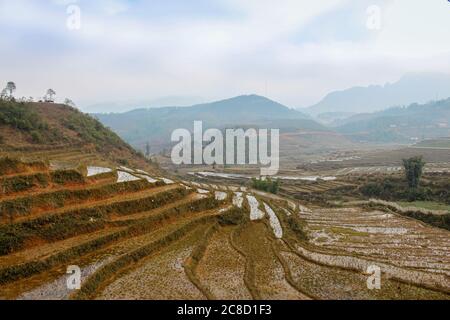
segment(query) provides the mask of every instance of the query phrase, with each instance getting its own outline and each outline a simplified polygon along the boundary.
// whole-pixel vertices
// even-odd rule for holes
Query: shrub
[[[51,172],[51,179],[54,183],[59,184],[76,183],[80,183],[80,184],[85,182],[85,179],[83,175],[79,172],[75,170],[59,170],[57,171]]]
[[[302,223],[298,217],[294,215],[284,217],[283,215],[279,215],[285,218],[283,218],[283,219],[291,230],[293,231],[295,235],[298,240],[307,240],[307,235],[305,231]]]
[[[32,133],[31,131],[31,138],[33,143],[38,144],[43,143],[44,141],[44,140],[41,134],[37,131],[33,131]]]
[[[218,218],[220,225],[224,226],[229,225],[238,225],[245,221],[244,210],[236,207],[232,207],[234,208],[228,210]]]
[[[129,166],[129,161],[126,159],[119,159],[117,160],[120,165],[125,166]]]
[[[409,202],[418,201],[424,201],[431,200],[432,197],[430,188],[419,188],[417,189],[409,189],[405,191],[405,198],[407,198]]]
[[[4,255],[8,254],[12,252],[17,248],[21,246],[23,242],[23,240],[19,238],[14,234],[14,230],[4,233],[0,233],[0,255]]]
[[[5,158],[0,158],[0,175],[4,175],[18,172],[19,170],[19,165],[21,164],[19,160],[8,157],[3,157]]]
[[[392,181],[388,179],[386,179],[380,182],[371,182],[364,185],[360,188],[360,192],[364,195],[368,197],[376,197],[385,199],[389,199],[397,194],[398,188],[398,186]]]
[[[277,194],[279,190],[280,183],[279,179],[275,180],[268,178],[264,180],[263,179],[259,179],[253,178],[252,181],[252,188],[263,191],[268,192],[275,194]]]

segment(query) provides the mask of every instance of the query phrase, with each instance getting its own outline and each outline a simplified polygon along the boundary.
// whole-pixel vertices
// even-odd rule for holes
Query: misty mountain
[[[450,97],[450,74],[416,73],[414,74],[407,74],[395,83],[383,85],[374,85],[367,87],[354,87],[346,90],[333,92],[329,94],[321,101],[315,105],[301,110],[307,113],[316,116],[325,113],[338,113],[342,112],[349,113],[361,113],[378,111],[395,106],[404,106],[413,103],[426,103],[433,100],[444,99]]]
[[[223,129],[228,128],[278,128],[283,131],[310,130],[322,131],[327,129],[311,119],[306,115],[262,96],[252,95],[246,95],[211,103],[196,105],[189,107],[170,107],[151,109],[139,109],[124,113],[117,114],[94,114],[102,123],[111,128],[123,138],[134,146],[141,148],[149,140],[153,146],[165,147],[170,144],[171,133],[176,129],[185,128],[192,131],[194,121],[199,120],[203,121],[204,129],[211,128]]]
[[[146,108],[156,108],[172,106],[189,106],[202,103],[206,100],[200,97],[188,96],[168,96],[152,100],[134,100],[115,102],[108,102],[100,103],[89,105],[82,107],[83,111],[90,113],[116,113],[125,112],[137,109]]]
[[[425,139],[450,136],[450,98],[448,99],[420,105],[416,103],[406,107],[395,107],[379,112],[355,115],[347,119],[338,121],[334,123],[338,132],[351,136],[353,140],[377,142],[410,142]]]

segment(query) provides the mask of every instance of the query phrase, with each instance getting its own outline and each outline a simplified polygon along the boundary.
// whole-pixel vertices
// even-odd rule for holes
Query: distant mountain
[[[418,73],[405,75],[397,82],[381,86],[377,85],[366,87],[354,87],[346,90],[333,92],[329,94],[321,101],[315,105],[302,110],[307,113],[316,116],[325,113],[335,113],[339,112],[354,113],[361,113],[379,111],[391,107],[408,105],[412,103],[426,103],[432,100],[443,99],[450,97],[450,74]]]
[[[172,106],[191,106],[191,105],[203,103],[205,99],[199,97],[187,96],[169,96],[151,100],[135,100],[115,102],[108,102],[100,103],[89,105],[82,107],[83,111],[90,113],[116,113],[125,112],[137,109],[144,108],[156,108]]]
[[[192,131],[194,121],[199,120],[203,121],[204,128],[216,128],[220,129],[240,127],[271,128],[278,128],[285,131],[293,131],[301,129],[322,131],[327,129],[304,114],[264,97],[255,95],[246,95],[211,103],[196,105],[189,107],[171,107],[151,109],[139,109],[119,114],[94,114],[100,121],[111,128],[127,141],[136,147],[142,148],[148,140],[154,146],[163,148],[170,144],[171,133],[178,128],[185,128]]]
[[[336,130],[339,132],[353,137],[353,140],[379,142],[411,142],[419,140],[441,137],[450,137],[450,97],[449,99],[428,103],[423,105],[413,104],[407,107],[397,107],[378,112],[365,114],[358,114],[347,119],[335,122]]]

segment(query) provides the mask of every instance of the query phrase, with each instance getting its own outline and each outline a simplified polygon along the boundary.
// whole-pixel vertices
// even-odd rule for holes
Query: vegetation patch
[[[53,184],[61,185],[80,184],[86,183],[84,176],[76,170],[58,170],[60,171],[42,172],[6,177],[0,178],[0,194],[7,195],[29,191],[38,188],[45,188]]]
[[[247,211],[244,209],[233,206],[232,208],[228,210],[218,218],[221,226],[238,225],[243,223],[246,219]]]
[[[96,182],[106,180],[112,180],[117,181],[117,171],[112,171],[110,172],[102,173],[94,176],[88,177],[87,180],[92,182]]]
[[[30,162],[26,163],[14,158],[9,157],[0,158],[0,176],[24,173],[31,171],[44,171],[48,170],[47,164],[43,162]]]
[[[35,188],[44,188],[48,187],[51,181],[50,175],[47,173],[35,173],[33,174],[23,175],[17,176],[0,178],[0,194],[6,195],[28,191]]]
[[[31,104],[20,102],[0,100],[0,125],[6,125],[20,130],[23,132],[28,133],[31,143],[41,143],[46,142],[47,144],[52,143],[60,143],[66,141],[65,137],[56,130],[50,128],[47,122],[43,120],[41,116],[32,108]]]
[[[259,190],[276,194],[279,192],[280,185],[280,181],[279,179],[273,180],[270,178],[262,179],[252,178],[252,188]]]
[[[83,174],[76,170],[60,170],[56,171],[53,171],[50,173],[51,181],[56,184],[62,185],[69,184],[82,184],[86,182],[84,177]]]
[[[288,216],[288,215],[279,212],[278,216],[283,226],[285,226],[284,230],[285,232],[285,236],[289,238],[292,238],[299,241],[307,241],[308,239],[307,234],[305,230],[305,223],[297,216],[299,215],[292,214]]]
[[[77,133],[80,138],[85,142],[94,144],[98,151],[111,152],[113,148],[117,148],[120,150],[126,149],[136,155],[139,153],[127,144],[116,134],[101,123],[96,119],[87,114],[85,114],[74,108],[67,106],[63,106],[71,111],[63,122],[63,125],[68,129]]]

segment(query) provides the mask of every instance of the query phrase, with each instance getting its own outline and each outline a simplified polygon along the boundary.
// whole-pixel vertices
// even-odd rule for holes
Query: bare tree
[[[47,91],[46,98],[47,102],[54,102],[54,101],[53,97],[57,94],[56,93],[53,89],[48,89]]]
[[[16,86],[14,82],[11,81],[7,83],[6,89],[9,93],[10,98],[14,97],[13,96],[14,91],[16,90]]]

